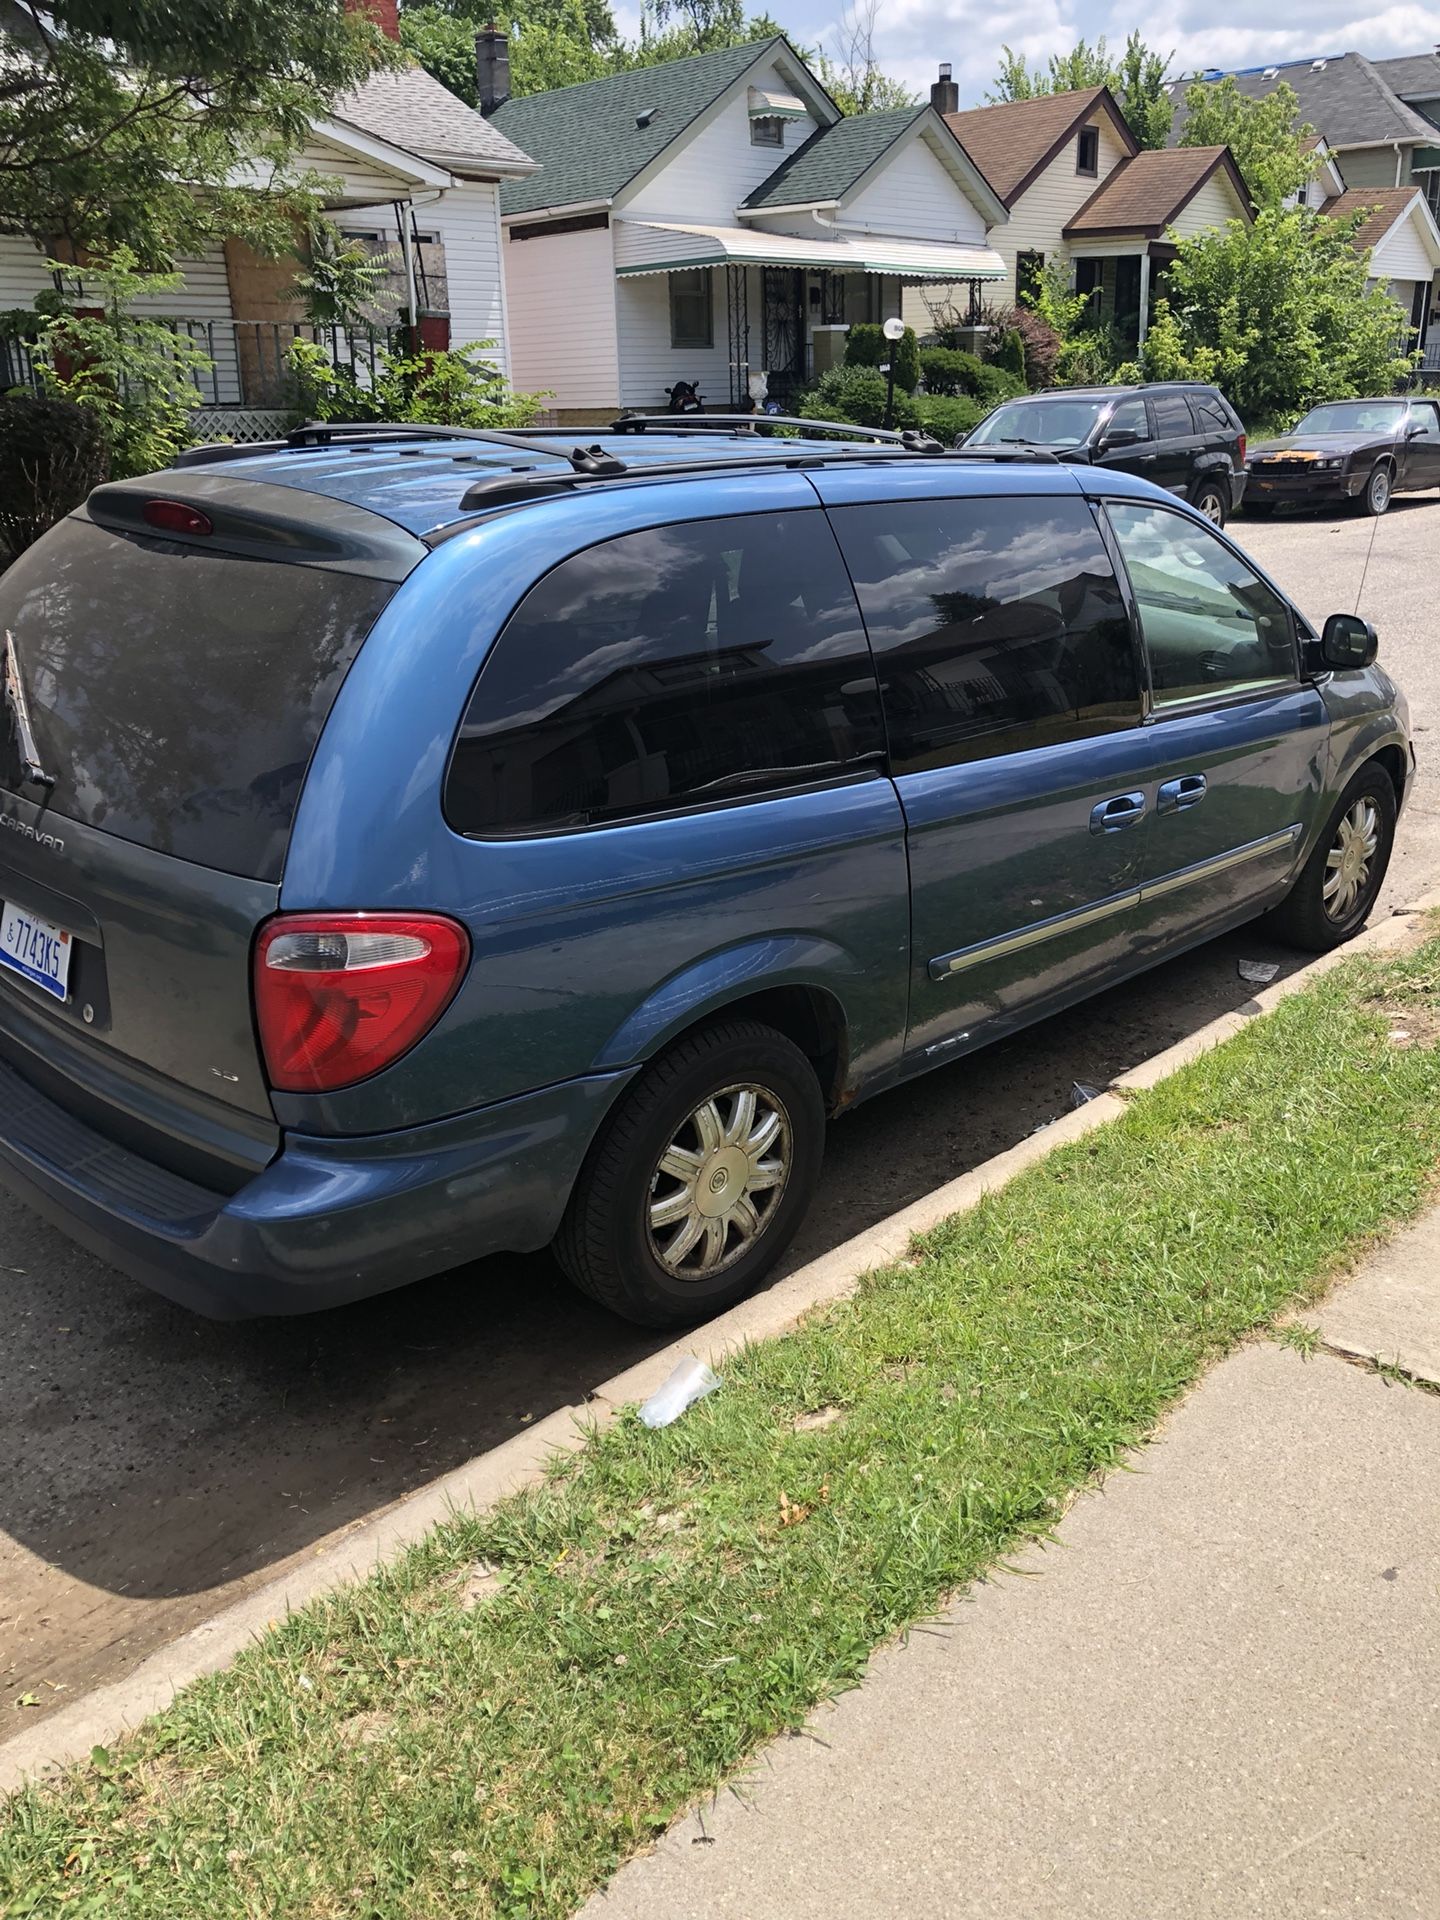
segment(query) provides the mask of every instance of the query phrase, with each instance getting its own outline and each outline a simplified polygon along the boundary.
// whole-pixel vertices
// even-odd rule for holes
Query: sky
[[[1432,51],[1440,42],[1440,4],[1390,4],[1367,16],[1356,0],[1282,0],[1257,7],[1256,0],[1147,0],[1146,6],[1111,4],[1111,0],[994,0],[983,8],[957,0],[878,0],[875,42],[880,64],[921,95],[927,93],[940,61],[949,59],[959,86],[961,108],[981,104],[1006,43],[1042,67],[1049,53],[1066,50],[1082,37],[1092,42],[1102,33],[1116,49],[1137,26],[1151,48],[1176,55],[1172,70],[1180,74],[1207,67],[1236,68],[1355,50],[1376,58]],[[764,6],[799,43],[834,49],[841,12],[833,0],[767,0]],[[638,28],[638,7],[621,4],[613,9],[624,31]]]

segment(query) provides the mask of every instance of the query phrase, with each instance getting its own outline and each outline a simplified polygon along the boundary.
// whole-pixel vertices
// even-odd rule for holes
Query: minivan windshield
[[[13,699],[0,719],[0,786],[65,817],[186,860],[256,879],[278,880],[306,765],[339,685],[394,585],[333,570],[263,560],[110,530],[78,516],[61,523],[0,575],[0,642],[11,633],[39,764],[54,783],[47,787],[26,780]]]
[[[1311,409],[1291,432],[1325,434],[1379,433],[1390,434],[1399,430],[1406,408],[1405,401],[1358,400],[1324,404]]]
[[[1083,443],[1110,402],[1101,398],[1041,397],[1004,403],[984,419],[968,438],[968,445],[994,445],[1012,443],[1043,446],[1074,446]]]

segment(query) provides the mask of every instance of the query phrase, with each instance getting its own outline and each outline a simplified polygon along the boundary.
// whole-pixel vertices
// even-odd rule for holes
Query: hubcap
[[[765,1230],[788,1181],[792,1148],[788,1114],[775,1093],[753,1085],[735,1085],[714,1094],[691,1112],[661,1155],[650,1182],[647,1228],[652,1251],[665,1270],[678,1279],[707,1279],[737,1261]]]
[[[1388,475],[1383,469],[1376,471],[1371,480],[1371,499],[1375,507],[1382,510],[1388,502],[1390,487]]]
[[[1217,525],[1221,524],[1223,519],[1223,505],[1219,495],[1213,491],[1205,491],[1199,502],[1199,511],[1206,520]]]
[[[1351,806],[1341,820],[1335,841],[1327,857],[1327,869],[1323,892],[1325,910],[1331,918],[1340,920],[1350,916],[1370,881],[1373,863],[1379,848],[1379,816],[1373,801],[1362,797]]]

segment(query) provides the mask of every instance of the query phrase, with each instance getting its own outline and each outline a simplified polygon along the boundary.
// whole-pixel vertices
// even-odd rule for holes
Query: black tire
[[[1365,923],[1384,880],[1393,847],[1397,807],[1396,792],[1387,771],[1374,761],[1362,768],[1345,789],[1289,895],[1268,919],[1276,937],[1308,952],[1326,952],[1353,937]],[[1377,846],[1353,904],[1343,913],[1331,914],[1324,897],[1332,850],[1337,850],[1343,826],[1358,804],[1370,800],[1375,808]]]
[[[1352,499],[1352,505],[1355,511],[1368,517],[1377,517],[1387,512],[1393,497],[1393,470],[1388,461],[1380,460],[1372,469],[1361,492]]]
[[[1228,482],[1212,477],[1205,477],[1198,482],[1192,495],[1192,504],[1205,518],[1222,529],[1228,519],[1230,490]]]
[[[553,1249],[572,1282],[617,1314],[642,1326],[684,1326],[710,1317],[751,1292],[775,1266],[808,1210],[822,1164],[826,1111],[815,1072],[801,1050],[775,1029],[741,1017],[696,1030],[660,1055],[621,1098],[586,1158]],[[788,1141],[788,1173],[747,1246],[736,1226],[722,1229],[727,1247],[733,1232],[737,1250],[713,1274],[677,1275],[663,1264],[649,1215],[656,1184],[665,1178],[659,1163],[707,1100],[732,1098],[737,1084],[755,1088],[778,1103]]]
[[[1273,501],[1254,501],[1246,500],[1243,504],[1245,513],[1249,516],[1259,518],[1268,518],[1273,516],[1276,511],[1277,503]]]

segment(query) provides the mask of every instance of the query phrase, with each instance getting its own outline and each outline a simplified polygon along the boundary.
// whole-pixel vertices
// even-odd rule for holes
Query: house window
[[[1016,255],[1016,296],[1019,303],[1026,306],[1034,306],[1038,297],[1045,257],[1042,251],[1024,251]]]
[[[1077,154],[1077,174],[1093,177],[1098,176],[1099,147],[1099,126],[1088,126],[1081,129],[1078,139]]]
[[[760,115],[750,119],[750,143],[755,146],[781,148],[784,143],[784,120],[779,116]]]
[[[673,272],[668,276],[671,342],[673,348],[687,349],[710,348],[713,344],[713,305],[711,268]]]
[[[1422,188],[1427,203],[1432,213],[1440,221],[1440,169],[1418,170],[1414,176],[1414,182]]]
[[[1092,299],[1097,307],[1102,282],[1101,261],[1091,258],[1081,258],[1075,262],[1075,293]]]

